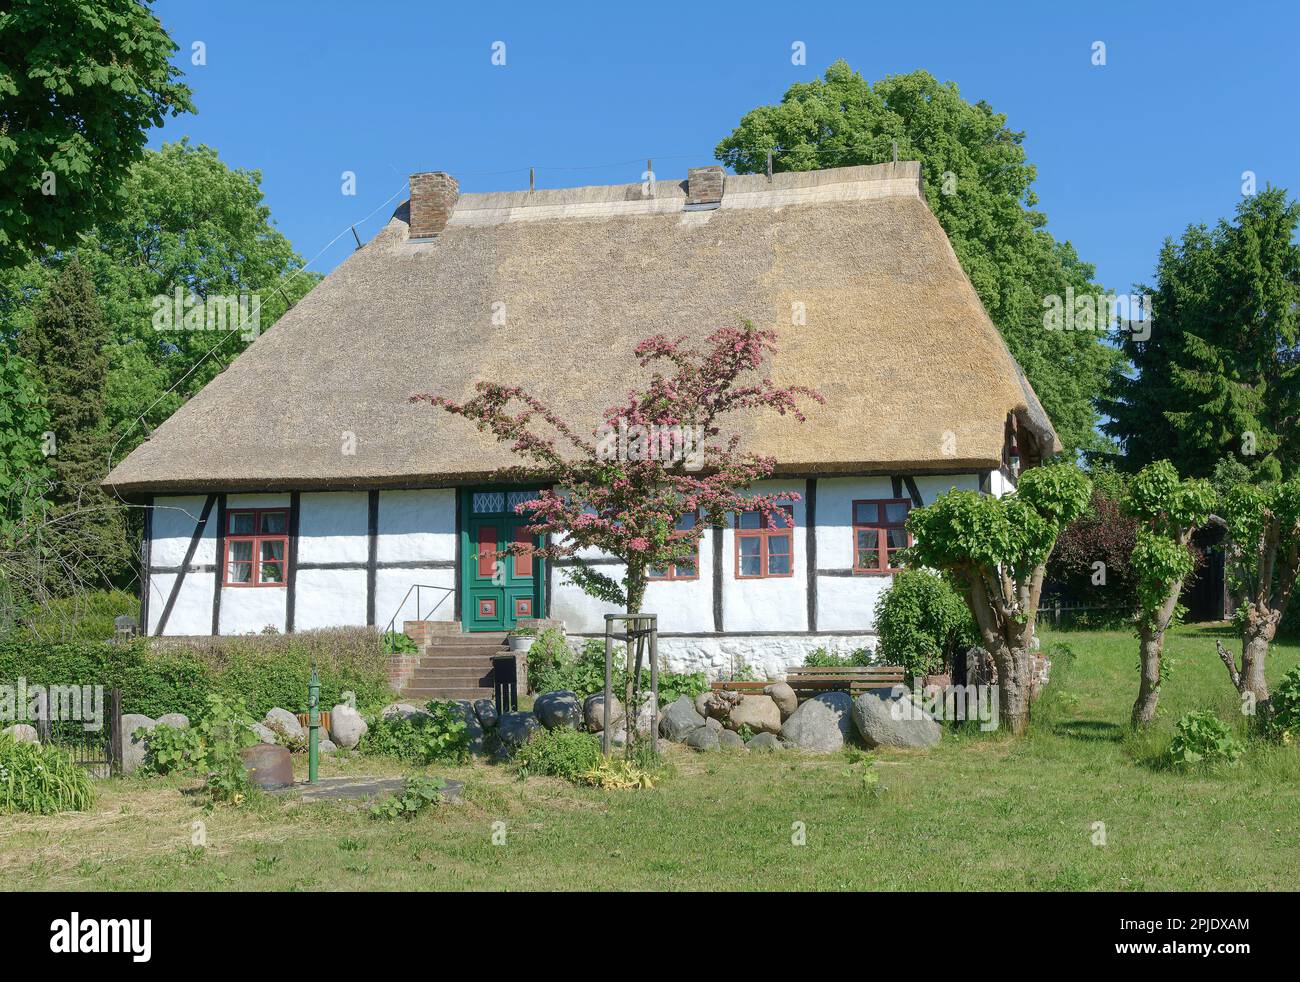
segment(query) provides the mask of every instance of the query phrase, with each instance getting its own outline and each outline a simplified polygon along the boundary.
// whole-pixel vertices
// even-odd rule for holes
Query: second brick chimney
[[[410,176],[410,200],[409,237],[413,239],[429,238],[437,235],[444,229],[451,215],[459,196],[458,182],[450,174],[443,172],[421,172]]]
[[[697,168],[689,168],[688,173],[687,206],[712,205],[720,204],[723,196],[725,176],[724,168],[715,165]]]

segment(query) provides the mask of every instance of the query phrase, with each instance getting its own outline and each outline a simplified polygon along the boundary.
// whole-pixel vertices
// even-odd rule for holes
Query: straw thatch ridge
[[[783,473],[955,472],[999,467],[1009,412],[1034,436],[1042,452],[1059,447],[1051,424],[991,322],[921,194],[919,164],[911,162],[802,173],[728,177],[720,208],[688,210],[683,182],[662,181],[646,196],[641,185],[462,195],[445,230],[432,241],[408,242],[406,204],[386,225],[111,472],[105,483],[123,493],[208,490],[442,486],[484,479],[519,461],[465,420],[408,400],[412,393],[433,392],[463,400],[480,378],[521,384],[587,430],[645,376],[630,354],[639,339],[661,332],[702,337],[718,326],[746,320],[779,330],[781,349],[771,371],[778,383],[812,385],[829,398],[804,425],[767,414],[740,421],[747,448],[775,456]]]

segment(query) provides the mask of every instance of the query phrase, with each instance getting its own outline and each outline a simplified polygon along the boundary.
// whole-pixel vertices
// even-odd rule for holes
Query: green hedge
[[[385,659],[377,632],[361,629],[344,629],[281,635],[256,635],[218,638],[138,639],[126,645],[90,641],[46,642],[15,634],[0,640],[0,683],[14,683],[21,676],[30,684],[98,684],[123,690],[123,711],[154,717],[173,711],[199,718],[209,694],[244,698],[249,710],[260,717],[275,705],[293,712],[304,711],[312,663],[316,664],[321,683],[321,705],[326,709],[338,702],[343,691],[355,691],[358,705],[381,703],[391,699]]]

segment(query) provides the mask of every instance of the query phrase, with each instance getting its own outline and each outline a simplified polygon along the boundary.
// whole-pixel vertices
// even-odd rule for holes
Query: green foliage
[[[1184,714],[1177,722],[1175,736],[1169,750],[1169,759],[1172,764],[1181,767],[1222,762],[1233,763],[1243,754],[1243,747],[1234,736],[1230,727],[1209,710],[1199,710]]]
[[[1017,580],[1027,578],[1034,568],[1046,560],[1061,529],[1084,512],[1090,502],[1091,486],[1086,476],[1074,465],[1060,464],[1033,468],[1023,474],[1015,493],[999,498],[970,491],[947,491],[929,506],[911,511],[906,522],[915,544],[907,551],[909,564],[923,566],[943,571],[1004,569]]]
[[[600,737],[564,727],[552,730],[544,730],[533,735],[515,754],[512,765],[521,778],[537,775],[558,776],[579,784],[585,774],[599,767],[603,757]]]
[[[50,642],[19,632],[0,639],[0,682],[11,682],[23,676],[32,684],[99,684],[122,689],[124,711],[156,717],[175,711],[196,719],[206,711],[208,694],[245,698],[250,712],[260,717],[276,705],[294,712],[305,709],[312,664],[316,665],[321,681],[321,705],[328,706],[341,701],[343,691],[354,691],[359,705],[378,704],[390,696],[385,660],[374,631],[343,629],[286,635],[193,639],[136,639],[122,646],[108,642]]]
[[[75,764],[69,755],[53,746],[20,742],[0,732],[0,815],[21,812],[39,815],[48,815],[64,811],[83,811],[92,807],[94,796],[91,780],[86,770]]]
[[[441,804],[446,783],[443,779],[414,776],[406,779],[402,794],[388,796],[370,805],[369,811],[373,818],[391,821],[399,817],[410,820],[426,809]]]
[[[878,800],[885,790],[880,783],[880,773],[875,769],[876,759],[874,754],[855,747],[849,747],[846,752],[848,763],[842,774],[852,781],[857,792],[872,801]]]
[[[385,653],[390,655],[399,654],[410,654],[417,653],[419,649],[414,640],[404,633],[394,631],[387,631],[383,637],[383,649]]]
[[[529,689],[539,693],[563,690],[573,691],[580,699],[604,689],[605,673],[604,641],[589,638],[579,656],[574,654],[559,631],[548,629],[541,634],[528,653]],[[661,703],[675,700],[682,695],[695,696],[709,689],[708,677],[701,672],[683,674],[661,671],[659,675],[659,694]],[[615,644],[611,674],[613,691],[618,694],[625,691],[627,676],[625,647]],[[641,689],[647,692],[650,687],[650,670],[646,666],[642,670]]]
[[[1242,469],[1258,481],[1294,478],[1300,470],[1300,443],[1296,427],[1300,417],[1300,383],[1292,364],[1300,333],[1300,246],[1297,242],[1300,206],[1281,189],[1271,188],[1240,200],[1233,222],[1188,226],[1179,241],[1166,240],[1159,255],[1155,287],[1142,288],[1153,297],[1148,339],[1122,335],[1120,347],[1133,369],[1116,368],[1100,408],[1108,419],[1102,428],[1122,442],[1126,453],[1119,463],[1133,469],[1167,456],[1182,475],[1239,481]]]
[[[79,641],[100,642],[110,640],[114,635],[114,619],[121,615],[138,616],[140,607],[137,596],[122,590],[92,590],[80,592],[72,596],[52,599],[24,616],[21,627],[24,634],[40,641]]]
[[[649,789],[654,787],[657,773],[641,764],[621,758],[607,758],[601,760],[599,764],[582,775],[582,782],[606,790],[626,790]]]
[[[978,639],[977,628],[966,602],[941,576],[929,570],[906,570],[896,575],[890,587],[878,598],[875,609],[875,621],[880,641],[875,655],[884,663],[903,666],[909,683],[915,678],[930,674],[951,663],[954,655],[976,644]]]
[[[53,475],[47,465],[43,450],[44,435],[50,428],[49,414],[44,403],[44,392],[37,379],[35,368],[5,341],[0,339],[0,543],[4,540],[13,524],[35,507],[41,492]]]
[[[1300,733],[1300,667],[1296,667],[1286,674],[1270,694],[1271,715],[1269,721],[1269,730],[1284,742],[1291,743]]]
[[[1008,127],[1006,117],[984,102],[966,102],[953,82],[942,83],[925,71],[889,76],[870,84],[843,61],[836,61],[820,79],[792,84],[778,105],[761,106],[745,114],[734,131],[717,145],[716,156],[739,173],[763,173],[768,151],[772,151],[774,171],[799,171],[891,161],[896,143],[899,160],[920,160],[927,203],[947,234],[980,299],[1040,397],[1068,453],[1081,449],[1101,449],[1107,442],[1094,430],[1098,417],[1092,404],[1117,357],[1095,331],[1044,331],[1043,298],[1073,290],[1076,296],[1105,292],[1093,282],[1094,267],[1081,261],[1070,244],[1054,242],[1032,187],[1037,172],[1023,151],[1025,135]]]
[[[369,729],[357,749],[368,755],[388,757],[423,767],[436,762],[464,763],[470,757],[470,739],[462,707],[455,701],[435,701],[426,704],[425,712],[405,717],[396,714],[388,716],[377,715],[367,719]]]
[[[872,652],[869,648],[859,648],[845,655],[836,654],[821,646],[807,653],[803,663],[804,667],[864,667],[878,663]]]
[[[64,248],[75,245],[78,233],[116,212],[121,205],[121,186],[132,164],[141,158],[149,129],[161,126],[167,116],[193,111],[189,88],[176,80],[182,72],[168,62],[176,47],[156,16],[137,0],[17,0],[6,4],[0,18],[0,174],[0,266],[6,267],[43,247]]]
[[[245,702],[241,697],[229,698],[211,693],[207,698],[204,713],[188,727],[179,728],[160,723],[150,731],[141,728],[135,735],[148,736],[148,752],[144,766],[155,773],[166,774],[174,771],[203,773],[227,769],[232,760],[238,761],[238,751],[260,742],[252,729],[255,721],[249,713]]]

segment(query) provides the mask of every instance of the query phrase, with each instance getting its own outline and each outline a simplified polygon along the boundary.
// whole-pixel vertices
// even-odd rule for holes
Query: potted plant
[[[516,628],[509,632],[507,640],[511,652],[527,652],[536,640],[538,632],[535,628],[526,627],[522,628]]]

